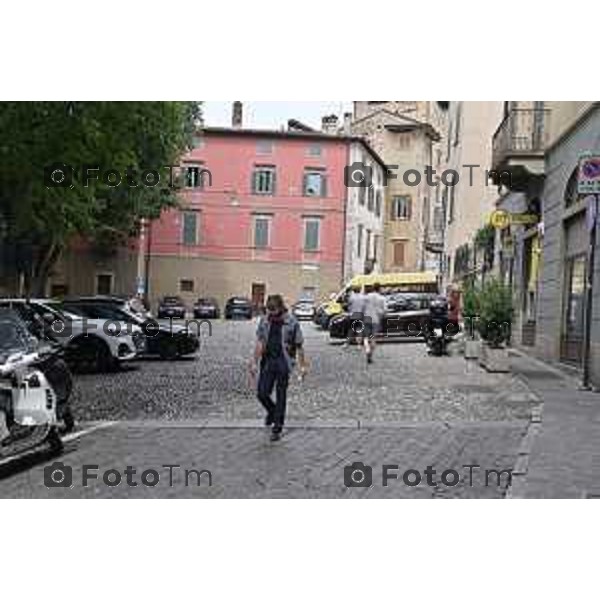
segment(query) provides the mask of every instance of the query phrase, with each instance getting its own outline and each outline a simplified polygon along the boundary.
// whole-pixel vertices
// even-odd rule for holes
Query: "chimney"
[[[343,129],[343,133],[348,136],[351,135],[352,116],[352,112],[345,112],[344,114]]]
[[[333,135],[337,134],[338,117],[334,114],[330,114],[332,115],[322,116],[322,132],[328,134],[333,134]]]
[[[232,127],[238,129],[242,127],[243,106],[241,101],[234,101],[232,109]]]

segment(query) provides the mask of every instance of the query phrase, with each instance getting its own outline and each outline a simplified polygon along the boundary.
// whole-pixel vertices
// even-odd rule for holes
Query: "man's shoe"
[[[281,438],[281,430],[277,429],[273,429],[271,435],[270,439],[272,442],[279,441]]]
[[[265,421],[264,422],[266,427],[269,427],[273,425],[274,419],[273,421],[273,416],[269,414],[265,417]]]

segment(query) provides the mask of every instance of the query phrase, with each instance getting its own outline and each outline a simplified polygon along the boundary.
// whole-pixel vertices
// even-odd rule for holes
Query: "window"
[[[208,171],[200,164],[189,164],[184,167],[185,169],[185,181],[187,187],[196,188],[204,188],[204,176],[208,175]]]
[[[271,154],[273,151],[273,142],[270,140],[257,140],[257,148],[256,150],[257,154]]]
[[[571,175],[567,183],[564,196],[565,207],[567,208],[571,206],[579,201],[580,197],[578,193],[578,169],[575,169]]]
[[[376,234],[374,235],[373,244],[373,254],[372,256],[374,260],[375,261],[379,260],[378,259],[379,252],[380,236]]]
[[[303,192],[304,196],[315,196],[322,197],[326,196],[326,179],[324,173],[320,171],[308,170],[304,172]]]
[[[393,196],[391,204],[391,213],[390,218],[393,220],[410,220],[411,216],[411,197],[408,195],[402,195],[398,196]]]
[[[371,250],[371,244],[372,234],[371,230],[367,229],[366,232],[366,252],[365,250],[366,258],[367,260],[371,258],[372,257]]]
[[[253,174],[253,183],[252,190],[254,194],[275,194],[275,167],[260,167],[256,167]]]
[[[361,224],[358,225],[357,240],[357,256],[361,258],[362,252],[362,242],[363,232],[364,226]]]
[[[181,279],[179,283],[180,284],[179,286],[180,292],[194,292],[194,280],[188,279]]]
[[[113,275],[109,273],[104,274],[96,274],[96,295],[112,295],[113,279]]]
[[[198,244],[198,216],[196,212],[189,211],[182,213],[182,243],[186,246],[193,246]]]
[[[68,286],[65,284],[57,284],[53,283],[51,286],[50,296],[54,298],[60,298],[68,296]]]
[[[396,266],[403,267],[405,263],[405,246],[406,242],[402,241],[394,241],[393,244],[393,264]]]
[[[271,219],[270,216],[264,215],[257,215],[254,219],[254,248],[267,248],[270,243],[270,223]]]
[[[375,192],[374,187],[372,184],[368,189],[367,209],[372,212],[374,209],[374,202]]]
[[[304,251],[315,251],[319,250],[320,224],[320,218],[306,218],[304,222]]]
[[[380,189],[379,188],[376,192],[375,201],[375,213],[377,217],[381,216],[382,206],[382,193]]]
[[[322,148],[321,144],[315,143],[313,143],[308,146],[307,151],[307,155],[313,157],[320,157],[322,154]]]

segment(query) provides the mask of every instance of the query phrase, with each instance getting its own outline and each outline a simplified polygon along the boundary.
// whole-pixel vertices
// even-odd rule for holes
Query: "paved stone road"
[[[304,383],[293,382],[290,392],[287,434],[279,444],[270,444],[246,369],[253,342],[252,323],[215,323],[211,338],[205,339],[198,359],[166,363],[156,360],[141,361],[135,368],[109,375],[82,376],[77,379],[73,406],[83,428],[96,421],[107,426],[72,440],[62,460],[73,468],[73,489],[45,489],[44,469],[53,459],[42,455],[15,467],[11,465],[0,472],[0,496],[9,497],[503,497],[508,480],[491,476],[486,487],[484,470],[512,469],[529,420],[533,400],[524,385],[510,375],[491,375],[459,356],[440,358],[426,356],[422,343],[408,342],[379,344],[375,363],[368,368],[359,349],[329,344],[327,336],[309,324],[304,325],[311,370]],[[145,469],[156,468],[162,476],[159,485],[130,487],[124,483],[115,488],[96,482],[85,488],[81,484],[82,464],[99,464],[100,474],[111,467],[123,471],[128,464],[136,467],[138,476]],[[373,486],[366,488],[347,488],[344,484],[344,467],[358,460],[373,467]],[[391,480],[387,487],[382,485],[382,464],[397,464],[399,479],[406,469],[418,469],[424,478],[416,488]],[[184,484],[182,470],[174,472],[172,488],[164,464],[180,464],[182,468],[211,470],[212,487],[203,476],[200,486]],[[458,485],[446,486],[439,482],[442,471],[454,469],[463,477]],[[437,486],[426,485],[424,470],[430,464],[437,470]],[[465,464],[478,464],[471,487]]]

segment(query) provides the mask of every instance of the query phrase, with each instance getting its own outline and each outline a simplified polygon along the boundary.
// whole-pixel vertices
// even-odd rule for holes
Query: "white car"
[[[145,338],[139,326],[100,319],[91,319],[82,317],[60,310],[59,303],[46,299],[26,299],[0,299],[0,307],[9,307],[17,311],[29,326],[43,328],[43,332],[65,348],[65,358],[81,371],[105,371],[124,362],[134,359],[145,348]]]

